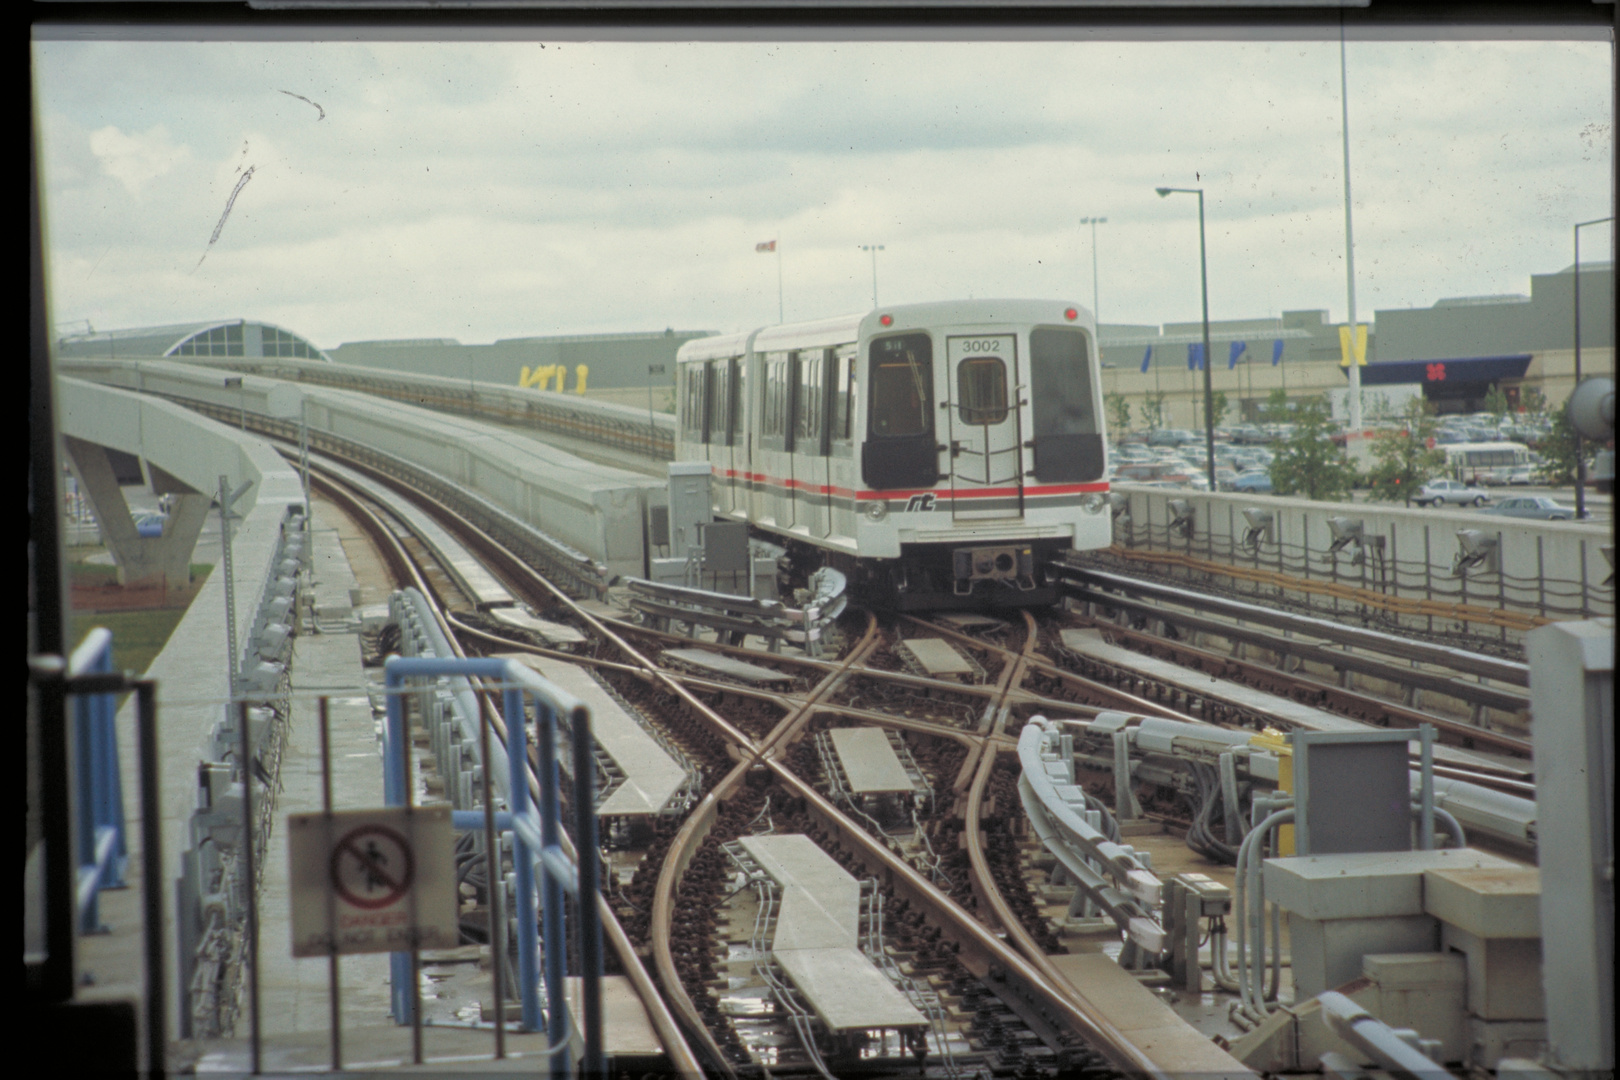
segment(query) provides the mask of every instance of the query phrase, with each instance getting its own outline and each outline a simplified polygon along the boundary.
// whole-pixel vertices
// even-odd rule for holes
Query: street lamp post
[[[1580,306],[1580,264],[1579,231],[1582,227],[1610,222],[1615,219],[1611,216],[1575,224],[1573,229],[1574,245],[1573,283],[1574,353],[1574,381],[1577,389],[1580,385],[1582,373]],[[1578,521],[1587,517],[1584,494],[1585,468],[1581,433],[1572,426],[1575,458],[1575,516]]]
[[[1197,194],[1199,204],[1200,254],[1202,307],[1204,406],[1206,437],[1208,483],[1211,491],[1215,489],[1214,421],[1207,282],[1207,259],[1205,243],[1204,189],[1188,189],[1161,187],[1155,189],[1162,198],[1174,193]]]
[[[1100,325],[1098,279],[1098,258],[1096,225],[1108,222],[1106,217],[1086,217],[1080,219],[1080,225],[1091,225],[1091,250],[1093,261],[1093,307],[1092,311],[1094,323],[1097,329],[1099,345],[1098,350],[1100,358]]]
[[[860,245],[860,250],[871,252],[872,272],[872,302],[874,309],[877,305],[877,287],[876,252],[885,250],[884,245]]]

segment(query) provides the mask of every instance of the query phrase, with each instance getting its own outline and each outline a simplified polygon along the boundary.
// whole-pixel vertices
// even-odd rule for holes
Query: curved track
[[[1023,722],[1036,713],[1085,717],[1109,710],[1202,723],[1210,704],[1191,694],[1099,669],[1082,676],[1054,637],[1060,625],[1079,625],[1076,616],[1025,617],[1000,631],[1003,642],[967,635],[944,621],[908,618],[884,627],[874,616],[846,616],[837,660],[818,660],[703,643],[710,652],[733,653],[793,676],[789,689],[763,689],[662,664],[660,650],[693,642],[612,617],[601,605],[581,604],[439,502],[408,494],[534,609],[582,629],[593,643],[584,653],[566,653],[517,642],[488,630],[432,572],[380,512],[328,480],[321,486],[371,530],[397,579],[438,597],[445,636],[473,652],[530,651],[589,667],[701,764],[703,795],[679,823],[657,832],[628,883],[600,899],[607,936],[669,1050],[672,1069],[733,1075],[755,1064],[713,989],[716,981],[714,917],[726,876],[717,849],[767,813],[812,836],[857,876],[875,878],[895,913],[899,948],[917,968],[936,971],[965,1009],[991,1001],[1020,1031],[1051,1049],[1054,1060],[1131,1074],[1160,1075],[1162,1069],[1066,979],[1049,954],[1062,950],[1016,869],[1016,841],[1008,829],[1017,811],[1005,759]],[[819,728],[850,723],[894,729],[936,776],[936,798],[910,849],[867,819],[865,825],[823,791],[808,744]],[[977,661],[983,681],[955,681],[904,670],[895,647],[902,631],[940,638]]]

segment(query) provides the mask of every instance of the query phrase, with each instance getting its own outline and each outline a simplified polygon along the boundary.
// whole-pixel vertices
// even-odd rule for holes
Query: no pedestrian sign
[[[453,869],[453,830],[450,807],[396,808],[288,815],[293,956],[298,957],[352,953],[401,951],[416,947],[431,949],[457,947],[459,936]]]

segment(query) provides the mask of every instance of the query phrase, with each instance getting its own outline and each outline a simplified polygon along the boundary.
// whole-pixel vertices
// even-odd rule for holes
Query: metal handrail
[[[72,695],[76,808],[74,814],[78,868],[76,882],[79,932],[92,934],[106,929],[100,922],[98,899],[100,890],[123,887],[128,855],[115,717],[116,697],[114,692]],[[108,629],[98,627],[91,630],[69,658],[68,678],[97,674],[112,674],[113,635]]]
[[[520,992],[524,1028],[539,1031],[541,1018],[536,967],[536,944],[544,946],[547,1036],[552,1045],[564,1044],[570,1033],[565,986],[567,939],[563,922],[564,892],[591,898],[598,892],[597,825],[593,793],[595,771],[589,709],[584,704],[515,660],[414,658],[391,656],[385,664],[387,718],[384,730],[385,804],[409,805],[404,759],[409,746],[402,698],[416,691],[405,685],[410,678],[475,677],[496,680],[503,688],[503,714],[507,725],[509,753],[508,803],[517,881]],[[581,1067],[587,1076],[603,1072],[601,1009],[602,938],[599,912],[596,903],[577,903],[583,970],[584,1052]],[[558,716],[567,715],[572,735],[575,783],[576,848],[582,855],[572,868],[562,851],[557,750]],[[416,1018],[409,954],[391,955],[393,1012],[397,1021]],[[538,821],[530,805],[527,778],[526,696],[534,699],[537,714],[540,794]],[[561,1078],[571,1071],[570,1053],[552,1056],[552,1076]],[[537,912],[535,870],[539,869],[544,908]],[[535,941],[536,915],[543,916],[542,942]]]

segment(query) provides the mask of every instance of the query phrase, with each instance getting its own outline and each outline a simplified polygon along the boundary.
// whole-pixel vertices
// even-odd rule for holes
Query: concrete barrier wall
[[[288,358],[189,358],[183,362],[201,368],[355,390],[444,411],[458,412],[527,426],[638,453],[658,461],[673,457],[674,417],[666,413],[650,414],[645,407],[586,398],[576,395],[440,376],[389,371],[373,367]]]
[[[235,527],[232,548],[238,647],[246,647],[279,543],[286,507],[304,502],[299,476],[265,440],[167,401],[71,378],[57,380],[61,433],[141,456],[202,492],[217,494],[219,474],[226,474],[233,489],[245,480],[253,485],[235,506],[245,516]],[[162,835],[166,872],[174,872],[180,853],[190,846],[189,821],[197,800],[196,762],[211,758],[213,727],[225,717],[230,696],[223,572],[211,573],[145,675],[156,681],[160,728]],[[126,800],[134,793],[134,698],[132,694],[116,719],[123,753]],[[173,889],[165,888],[166,939],[173,949],[176,927]],[[177,1000],[172,978],[167,988],[171,1030],[176,1030]],[[217,544],[211,551],[197,550],[193,560],[221,563]]]
[[[360,392],[304,383],[306,417],[311,433],[326,433],[386,452],[477,494],[522,521],[606,564],[612,574],[645,574],[643,524],[646,507],[666,500],[666,485],[647,475],[586,461],[522,435],[493,428],[473,420],[374,397]],[[227,374],[212,366],[165,361],[68,360],[60,362],[61,370],[85,379],[205,403],[227,411],[245,407],[249,414],[264,415],[270,389],[284,380],[241,374],[241,387],[225,387]]]
[[[1535,612],[1558,618],[1584,618],[1614,615],[1614,587],[1602,584],[1614,571],[1603,549],[1613,545],[1611,530],[1601,525],[1508,518],[1461,509],[1423,509],[1376,503],[1329,503],[1274,496],[1201,492],[1117,484],[1112,489],[1129,498],[1129,517],[1115,515],[1114,541],[1125,547],[1177,552],[1236,565],[1378,588],[1382,585],[1404,595],[1491,606],[1503,603],[1512,610]],[[1370,551],[1361,566],[1352,564],[1353,547],[1332,558],[1326,555],[1333,540],[1329,517],[1361,520],[1365,537],[1384,537],[1384,574],[1381,581],[1378,560]],[[1498,538],[1499,571],[1470,568],[1465,581],[1452,574],[1460,530],[1476,530]],[[1268,509],[1274,516],[1274,539],[1252,552],[1241,547],[1247,527],[1244,508]],[[1193,508],[1194,526],[1190,538],[1168,529],[1172,521],[1171,500],[1182,500]]]

